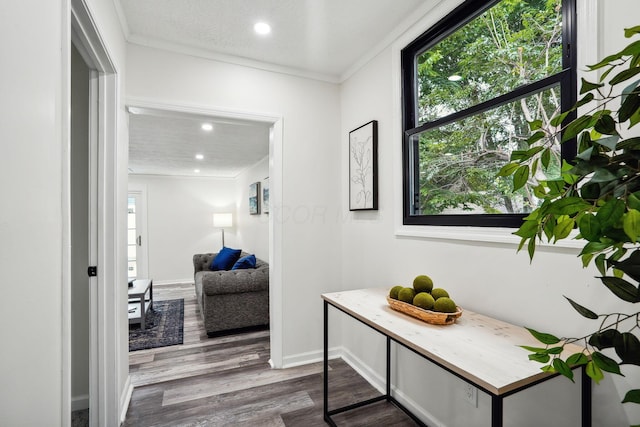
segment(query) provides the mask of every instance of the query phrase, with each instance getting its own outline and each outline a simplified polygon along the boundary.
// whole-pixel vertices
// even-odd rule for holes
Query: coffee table
[[[129,324],[140,323],[142,329],[146,328],[145,320],[146,314],[153,306],[153,283],[152,279],[136,279],[131,287],[128,288],[128,312]]]

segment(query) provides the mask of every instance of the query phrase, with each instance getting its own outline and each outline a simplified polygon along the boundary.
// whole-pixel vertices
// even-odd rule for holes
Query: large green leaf
[[[615,345],[614,345],[616,353],[624,364],[640,365],[640,341],[633,333],[625,332],[615,338]]]
[[[541,363],[545,363],[549,362],[550,358],[549,354],[543,353],[536,353],[528,355],[529,360],[535,361]]]
[[[598,367],[604,371],[617,374],[622,375],[618,363],[614,360],[603,354],[599,352],[593,352],[591,355],[593,361]]]
[[[521,165],[515,172],[513,178],[513,190],[514,192],[524,186],[529,178],[530,171],[528,165]]]
[[[609,228],[621,220],[622,216],[624,213],[625,207],[624,202],[618,199],[612,199],[606,203],[598,210],[597,214],[600,224],[603,229]]]
[[[639,73],[640,73],[640,68],[637,67],[633,68],[624,70],[612,78],[609,83],[612,85],[615,85],[619,83],[627,80],[633,77]]]
[[[579,221],[579,226],[580,232],[583,238],[589,241],[595,242],[600,241],[601,233],[601,228],[599,219],[595,216],[590,214],[584,214]]]
[[[617,296],[621,299],[628,302],[635,303],[639,302],[640,300],[638,296],[638,290],[635,286],[623,279],[617,277],[605,276],[599,279]]]
[[[623,403],[636,403],[640,404],[640,389],[634,389],[627,392],[622,402]]]
[[[555,238],[554,243],[569,236],[569,235],[575,226],[575,220],[571,218],[566,218],[560,221],[559,221],[554,230],[554,236]]]
[[[614,265],[618,269],[622,271],[631,278],[636,281],[640,281],[640,250],[635,250],[626,259],[622,261],[610,260],[610,263]]]
[[[502,167],[498,174],[498,176],[508,176],[512,175],[519,166],[519,164],[517,163],[508,163]]]
[[[546,333],[542,333],[530,328],[526,328],[537,340],[545,344],[550,345],[559,343],[561,340],[553,335],[551,334]]]
[[[616,150],[618,148],[617,144],[620,139],[620,137],[616,135],[603,138],[602,138],[592,141],[595,143],[606,147],[612,151]]]
[[[624,29],[624,34],[626,38],[629,38],[636,34],[640,33],[640,25],[638,26],[636,26]]]
[[[567,363],[562,360],[559,358],[555,358],[553,361],[553,366],[555,370],[572,381],[574,381],[573,378],[573,372]]]
[[[630,119],[637,111],[640,107],[640,95],[634,91],[626,97],[621,106],[618,113],[618,119],[620,122],[624,122]]]
[[[593,360],[591,360],[586,364],[585,371],[588,376],[594,381],[595,381],[597,385],[604,377],[604,375],[599,367],[595,364]]]
[[[583,78],[581,78],[580,93],[581,95],[587,92],[600,88],[604,86],[604,84],[600,83],[592,83]]]
[[[538,231],[538,227],[539,225],[538,221],[531,220],[529,221],[524,221],[520,227],[517,231],[513,233],[518,236],[524,238],[530,238],[536,235]]]
[[[616,123],[614,119],[609,115],[604,115],[600,117],[594,126],[594,128],[598,133],[609,135],[613,135],[617,134]]]
[[[591,205],[580,197],[574,197],[568,197],[562,198],[551,203],[548,209],[548,213],[552,214],[561,215],[571,215],[590,207]]]
[[[623,229],[628,237],[630,238],[631,242],[636,243],[640,234],[640,212],[634,209],[629,209],[623,216]]]
[[[567,364],[571,366],[576,366],[583,365],[587,364],[589,360],[584,353],[576,353],[567,358],[566,360]]]
[[[590,319],[596,319],[599,317],[597,314],[583,306],[577,303],[571,299],[565,296],[565,297],[576,311],[583,316]]]
[[[619,339],[621,334],[618,330],[614,329],[608,329],[603,331],[594,333],[590,337],[588,342],[591,346],[595,347],[600,350],[607,348],[613,348],[617,339]]]
[[[582,131],[590,127],[592,120],[592,116],[588,115],[584,115],[577,118],[573,121],[566,127],[562,137],[562,142],[567,141],[575,137]]]

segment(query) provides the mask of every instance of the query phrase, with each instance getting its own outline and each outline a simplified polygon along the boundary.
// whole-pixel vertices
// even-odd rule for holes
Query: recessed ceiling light
[[[268,24],[264,22],[259,22],[254,25],[254,30],[257,34],[262,35],[266,35],[270,33],[271,31],[271,26]]]
[[[196,154],[195,157],[198,160],[203,160],[204,157],[203,154]]]
[[[452,75],[448,77],[449,82],[450,81],[452,81],[454,82],[462,80],[462,76],[458,75]]]
[[[194,169],[194,173],[200,173],[200,170],[198,169]]]
[[[213,129],[213,125],[210,123],[203,123],[201,126],[202,129],[206,131],[211,131]]]

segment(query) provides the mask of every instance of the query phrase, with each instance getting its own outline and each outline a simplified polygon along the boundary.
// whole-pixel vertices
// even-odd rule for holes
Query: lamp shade
[[[213,216],[213,226],[218,228],[231,227],[232,225],[232,213],[214,213]]]

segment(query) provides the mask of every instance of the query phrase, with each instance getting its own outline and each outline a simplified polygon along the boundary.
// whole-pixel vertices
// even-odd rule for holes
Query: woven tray
[[[461,316],[463,310],[457,305],[457,311],[453,313],[446,313],[427,310],[418,307],[408,303],[393,299],[387,295],[387,300],[391,308],[409,315],[425,322],[438,325],[446,325],[453,324],[457,318]]]

